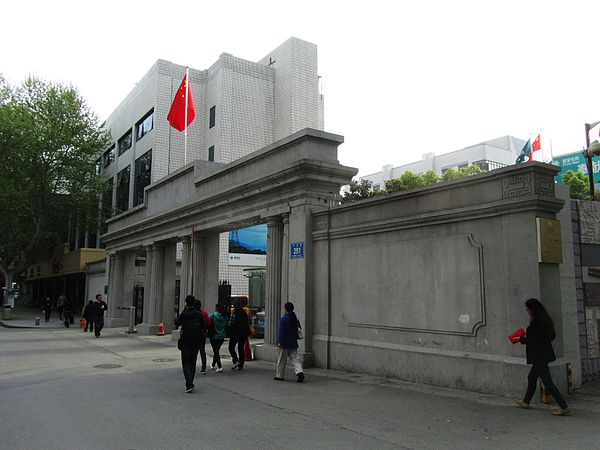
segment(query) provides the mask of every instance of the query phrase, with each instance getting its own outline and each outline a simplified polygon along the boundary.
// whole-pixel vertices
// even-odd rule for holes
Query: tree
[[[364,179],[358,180],[360,181],[354,180],[350,181],[349,190],[350,191],[344,192],[341,202],[343,204],[364,199],[372,197],[376,195],[381,195],[381,191],[372,189],[373,184],[372,181]]]
[[[570,191],[570,195],[572,199],[586,200],[590,200],[591,198],[589,191],[589,180],[588,176],[578,171],[568,170],[562,177],[563,183],[568,186]]]
[[[10,287],[14,278],[33,262],[48,254],[49,249],[65,238],[69,221],[85,226],[89,223],[98,224],[98,199],[104,184],[102,177],[98,176],[95,169],[95,162],[99,153],[108,145],[109,135],[99,126],[97,118],[74,88],[51,83],[35,78],[28,78],[21,86],[13,87],[0,78],[0,184],[0,270],[4,275],[6,285]]]

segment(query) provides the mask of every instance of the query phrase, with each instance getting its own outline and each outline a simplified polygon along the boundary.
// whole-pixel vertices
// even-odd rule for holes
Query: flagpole
[[[184,165],[188,164],[187,163],[187,134],[188,112],[188,106],[189,84],[189,67],[186,67],[186,84],[185,101],[184,124]]]

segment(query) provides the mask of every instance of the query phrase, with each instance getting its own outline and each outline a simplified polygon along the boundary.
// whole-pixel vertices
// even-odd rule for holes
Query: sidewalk
[[[40,309],[36,308],[26,308],[21,306],[17,306],[11,310],[11,320],[0,320],[0,326],[7,328],[43,329],[47,329],[64,328],[64,322],[59,320],[58,313],[57,311],[53,311],[49,322],[45,324],[44,315]],[[36,327],[35,322],[36,317],[40,319],[40,325]],[[71,326],[78,326],[78,322],[77,324]]]

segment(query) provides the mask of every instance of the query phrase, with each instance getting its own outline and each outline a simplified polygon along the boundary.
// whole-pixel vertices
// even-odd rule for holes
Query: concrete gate
[[[155,333],[159,319],[171,330],[172,305],[163,299],[174,298],[176,243],[183,242],[180,300],[190,292],[210,308],[218,296],[219,233],[259,223],[268,223],[265,346],[256,349],[259,358],[274,359],[279,317],[285,300],[294,302],[306,335],[299,350],[305,364],[374,374],[485,392],[522,394],[527,372],[523,348],[509,344],[507,336],[519,327],[528,325],[523,302],[529,297],[540,298],[552,313],[557,329],[555,348],[559,359],[552,368],[560,388],[565,389],[566,363],[572,363],[576,386],[581,381],[570,209],[562,209],[568,193],[557,193],[554,178],[558,168],[535,162],[505,168],[461,180],[339,206],[334,202],[341,186],[349,182],[358,170],[340,165],[336,148],[344,139],[324,132],[306,129],[225,166],[196,160],[145,189],[145,203],[108,221],[108,233],[103,236],[109,255],[109,325],[126,325],[119,306],[129,306],[134,266],[131,255],[143,250],[146,255],[145,306],[140,332]],[[563,234],[554,234],[554,245],[563,245],[564,264],[543,258],[548,244],[540,240],[539,220],[560,219]]]
[[[172,329],[173,304],[164,300],[174,298],[176,270],[176,243],[183,242],[180,303],[190,292],[209,308],[217,301],[219,276],[219,233],[261,223],[268,223],[265,346],[257,351],[260,357],[274,358],[279,319],[284,301],[293,301],[307,337],[311,335],[313,305],[310,291],[312,272],[310,265],[312,213],[329,208],[342,186],[351,180],[358,170],[340,165],[337,158],[337,146],[343,142],[343,137],[310,129],[306,129],[227,165],[195,161],[146,188],[144,203],[108,221],[108,231],[102,238],[109,256],[108,326],[124,326],[126,321],[119,306],[129,306],[135,266],[132,261],[136,252],[146,251],[146,275],[143,323],[137,326],[140,333],[156,333],[159,320],[164,320],[168,332]],[[311,339],[304,339],[300,353],[307,364],[312,364]]]

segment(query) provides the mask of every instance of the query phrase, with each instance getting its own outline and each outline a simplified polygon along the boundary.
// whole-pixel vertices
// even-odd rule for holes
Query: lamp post
[[[589,184],[591,200],[593,201],[596,200],[595,195],[594,177],[593,170],[593,164],[592,160],[593,156],[600,155],[600,144],[597,140],[591,143],[589,134],[591,130],[595,127],[600,124],[600,121],[598,121],[590,124],[586,122],[585,126],[586,146],[583,152],[586,159],[586,162],[588,173]]]

